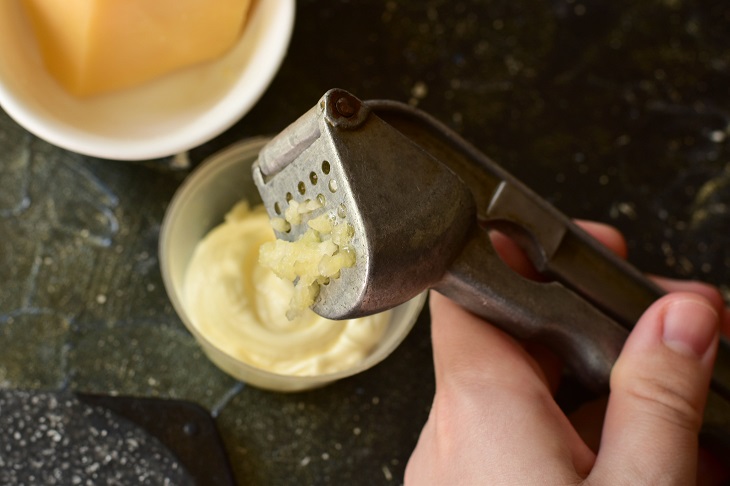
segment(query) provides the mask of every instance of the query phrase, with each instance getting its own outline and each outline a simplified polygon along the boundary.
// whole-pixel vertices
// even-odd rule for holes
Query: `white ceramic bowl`
[[[356,366],[336,373],[314,376],[293,376],[274,373],[253,367],[228,354],[211,343],[197,328],[186,311],[184,299],[184,276],[196,245],[213,228],[222,222],[225,214],[238,202],[245,198],[252,204],[259,204],[261,200],[252,178],[251,166],[267,139],[257,138],[242,141],[212,156],[189,175],[174,196],[166,212],[161,229],[159,248],[159,259],[165,288],[175,309],[187,328],[195,337],[208,357],[220,368],[234,377],[257,387],[280,391],[295,391],[315,388],[364,371],[385,359],[405,338],[418,318],[426,299],[426,292],[393,310],[388,328],[383,338],[370,355]]]
[[[295,0],[255,0],[239,42],[221,58],[177,71],[166,76],[137,87],[87,99],[76,98],[64,91],[45,70],[28,21],[23,12],[19,0],[1,0],[0,5],[0,105],[18,123],[37,136],[55,145],[82,154],[118,160],[138,160],[162,157],[179,153],[208,141],[228,128],[248,112],[267,88],[282,62],[289,44],[294,23]]]

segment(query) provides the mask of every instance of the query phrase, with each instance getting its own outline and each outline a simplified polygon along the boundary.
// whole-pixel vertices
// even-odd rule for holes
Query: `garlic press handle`
[[[543,283],[525,279],[510,268],[499,257],[486,231],[480,228],[475,228],[462,253],[452,265],[446,277],[433,288],[518,339],[537,342],[544,345],[560,356],[579,381],[588,389],[599,394],[608,392],[611,370],[630,332],[580,296],[557,282]],[[705,411],[702,434],[712,447],[724,454],[730,449],[730,402],[720,394],[721,390],[711,389]]]
[[[629,332],[578,295],[557,282],[538,282],[526,279],[507,266],[497,253],[486,230],[479,228],[475,225],[474,229],[461,254],[452,264],[444,278],[434,288],[472,312],[499,327],[517,339],[537,342],[545,345],[563,359],[568,367],[585,386],[597,393],[607,392],[611,368],[619,355]]]
[[[500,229],[520,245],[538,270],[560,282],[612,318],[627,330],[631,329],[645,310],[665,292],[629,263],[614,254],[580,228],[556,208],[448,127],[428,114],[406,104],[385,100],[374,100],[364,102],[372,111],[451,169],[469,186],[476,203],[478,218],[482,224]],[[712,388],[730,402],[730,345],[724,337],[720,342],[712,383]]]

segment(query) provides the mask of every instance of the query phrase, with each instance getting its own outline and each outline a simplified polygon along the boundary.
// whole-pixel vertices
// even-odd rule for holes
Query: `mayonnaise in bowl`
[[[327,320],[307,308],[291,320],[286,315],[294,290],[292,283],[276,276],[273,271],[258,263],[259,251],[262,244],[276,239],[263,205],[251,209],[245,200],[237,204],[226,214],[224,222],[212,230],[196,247],[186,273],[184,287],[185,305],[194,325],[213,344],[230,355],[260,369],[282,374],[303,376],[333,373],[347,369],[361,362],[372,350],[384,335],[391,315],[387,312],[362,318],[340,321]]]
[[[251,167],[268,138],[259,137],[241,141],[211,156],[194,170],[179,187],[169,204],[160,230],[159,253],[160,268],[165,288],[176,313],[209,359],[225,373],[252,386],[273,391],[290,392],[313,389],[365,371],[386,359],[406,337],[418,319],[426,300],[426,292],[396,307],[370,324],[362,326],[344,321],[322,326],[314,325],[313,316],[295,324],[282,317],[289,307],[289,298],[279,289],[273,298],[266,289],[286,284],[278,279],[268,283],[269,276],[249,274],[242,266],[253,269],[261,241],[274,237],[268,222],[247,222],[265,229],[251,237],[237,231],[235,249],[223,250],[229,246],[218,241],[208,258],[218,258],[229,262],[197,283],[185,282],[196,270],[191,270],[200,242],[217,233],[216,228],[228,224],[225,219],[238,219],[238,209],[231,211],[240,201],[248,201],[250,209],[262,203],[253,180]],[[223,317],[250,315],[260,322],[251,328],[235,321],[226,323]],[[215,319],[204,322],[193,317],[194,307],[203,308],[203,312],[217,315]]]

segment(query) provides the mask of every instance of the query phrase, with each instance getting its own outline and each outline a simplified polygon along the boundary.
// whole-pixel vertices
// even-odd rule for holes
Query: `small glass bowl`
[[[253,386],[276,391],[297,391],[315,388],[358,373],[368,369],[385,359],[405,338],[415,323],[426,301],[426,292],[393,309],[387,331],[375,349],[362,361],[354,367],[335,373],[312,376],[295,376],[279,374],[257,368],[239,360],[213,345],[197,328],[186,311],[183,288],[185,272],[196,245],[210,230],[222,222],[225,214],[238,202],[245,199],[252,205],[260,204],[261,200],[253,181],[251,167],[268,138],[255,138],[242,141],[212,156],[195,170],[183,183],[174,196],[167,210],[162,224],[159,247],[160,266],[166,291],[175,309],[187,328],[194,336],[210,360],[228,374]]]

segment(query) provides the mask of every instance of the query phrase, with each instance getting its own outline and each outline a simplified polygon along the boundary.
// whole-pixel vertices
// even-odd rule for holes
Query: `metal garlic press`
[[[325,213],[355,229],[351,243],[357,262],[321,288],[312,310],[326,318],[341,319],[375,313],[397,306],[429,288],[437,290],[521,340],[539,341],[557,353],[586,387],[598,391],[607,391],[610,371],[630,330],[644,310],[664,292],[628,263],[614,255],[547,202],[435,118],[408,105],[392,101],[362,101],[342,89],[329,90],[314,107],[265,145],[253,167],[254,179],[270,217],[280,217],[290,201],[319,200],[325,204],[311,214],[313,218]],[[706,422],[730,439],[730,345],[723,339],[716,366]],[[487,229],[496,228],[518,243],[547,282],[525,279],[507,266],[495,251]],[[294,242],[306,229],[305,223],[277,233],[278,238]]]

